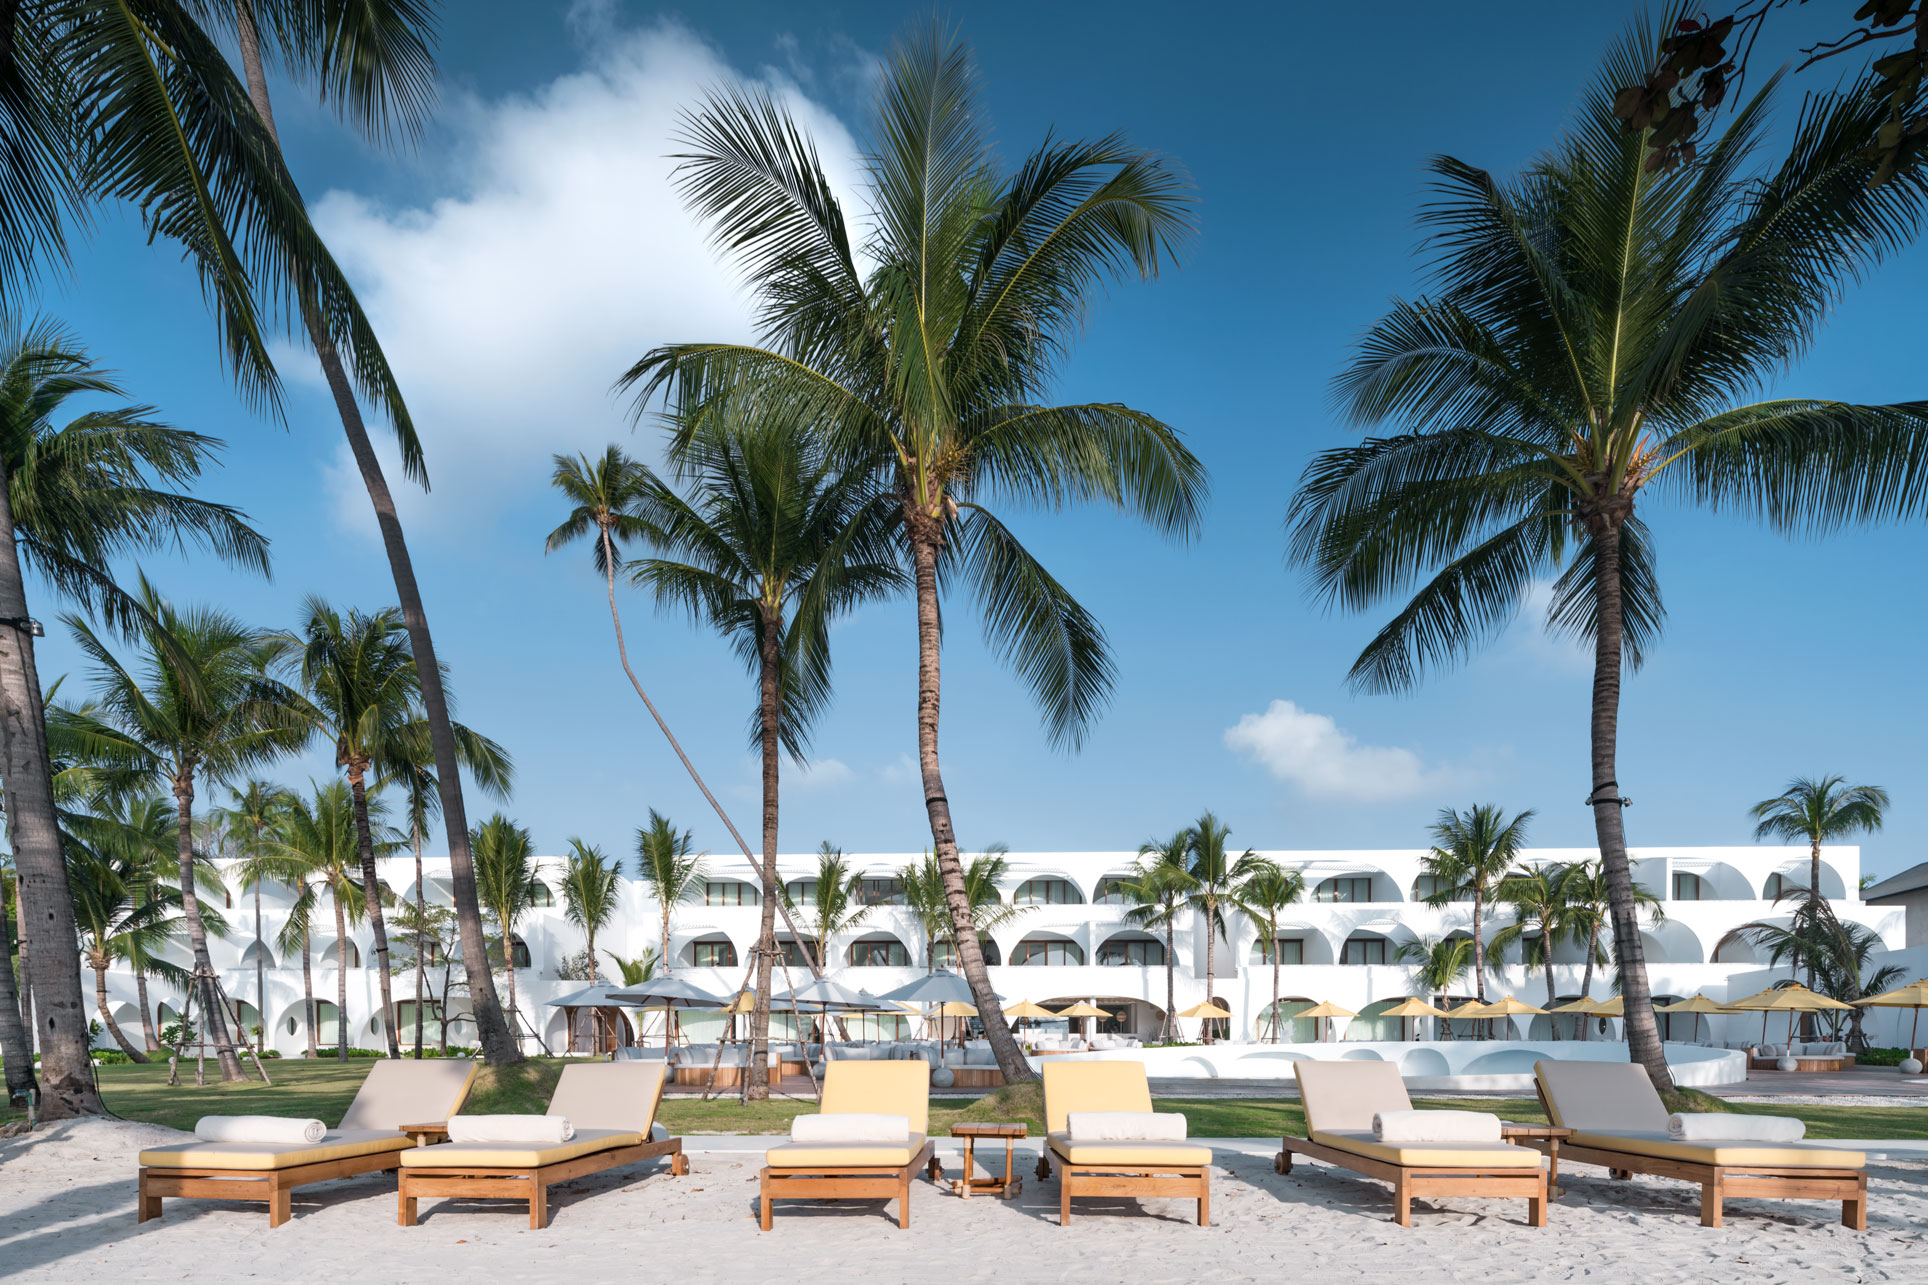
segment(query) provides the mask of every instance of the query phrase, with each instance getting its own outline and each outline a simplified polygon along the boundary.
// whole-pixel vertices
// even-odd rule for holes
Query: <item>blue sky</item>
[[[1095,312],[1061,395],[1139,405],[1180,428],[1212,473],[1213,495],[1201,538],[1175,547],[1105,512],[1015,514],[1022,536],[1107,626],[1120,673],[1113,704],[1079,755],[1054,753],[1023,690],[986,653],[961,603],[947,638],[943,754],[961,841],[1036,850],[1126,849],[1215,808],[1242,843],[1265,848],[1414,846],[1437,808],[1486,800],[1539,810],[1535,841],[1587,844],[1587,660],[1524,619],[1479,659],[1403,698],[1350,695],[1343,674],[1379,619],[1324,614],[1284,564],[1281,518],[1306,458],[1351,432],[1330,412],[1328,381],[1391,294],[1414,291],[1422,161],[1437,151],[1509,171],[1550,143],[1632,5],[1386,5],[1360,30],[1342,7],[1277,9],[1174,23],[1169,6],[985,5],[965,10],[997,136],[1014,159],[1045,136],[1122,132],[1181,161],[1198,188],[1200,234],[1178,273],[1117,289]],[[604,597],[584,554],[545,558],[541,540],[562,514],[548,487],[549,455],[617,442],[653,454],[608,388],[627,363],[660,341],[747,336],[743,298],[680,208],[668,181],[674,112],[723,75],[762,78],[787,93],[844,181],[876,56],[927,8],[905,5],[476,4],[447,10],[440,114],[419,150],[379,156],[279,84],[276,111],[296,172],[381,331],[425,438],[435,491],[406,497],[404,512],[434,627],[466,720],[510,746],[520,773],[508,810],[551,852],[574,834],[623,852],[649,807],[663,809],[714,851],[730,846],[615,667]],[[1919,860],[1923,612],[1899,571],[1923,560],[1919,525],[1792,543],[1739,519],[1649,507],[1672,617],[1658,657],[1626,686],[1619,770],[1634,844],[1746,843],[1745,809],[1796,773],[1839,772],[1895,791],[1888,831],[1866,842],[1866,869],[1887,874]],[[304,594],[371,608],[392,600],[386,563],[309,354],[286,347],[287,426],[251,414],[234,395],[191,273],[113,212],[40,302],[123,375],[131,396],[229,444],[203,493],[243,506],[275,543],[272,583],[171,554],[144,563],[171,597],[219,603],[262,625],[291,625]],[[870,607],[836,632],[837,698],[807,773],[787,768],[782,848],[916,851],[929,843],[914,764],[914,620],[905,601]],[[624,594],[633,655],[653,694],[742,826],[755,821],[755,768],[743,735],[753,688],[723,643]],[[1922,250],[1916,247],[1845,298],[1811,351],[1771,391],[1870,401],[1919,398]],[[41,669],[86,685],[75,648],[51,626]],[[1762,43],[1768,67],[1801,41],[1804,10]],[[332,768],[314,754],[277,769],[292,784]]]

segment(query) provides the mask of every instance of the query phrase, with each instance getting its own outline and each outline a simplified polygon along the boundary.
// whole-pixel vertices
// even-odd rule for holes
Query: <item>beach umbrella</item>
[[[1911,1026],[1910,1055],[1917,1046],[1919,1014],[1922,1007],[1928,1007],[1928,980],[1917,980],[1909,985],[1856,1001],[1858,1006],[1901,1007],[1913,1008],[1915,1012]]]
[[[1057,1016],[1069,1018],[1084,1018],[1083,1035],[1089,1039],[1091,1018],[1110,1018],[1110,1013],[1087,1002],[1080,1001],[1058,1012]],[[1179,1014],[1184,1016],[1189,1014]]]
[[[1778,1011],[1789,1013],[1788,1043],[1791,1048],[1797,1015],[1801,1013],[1834,1010],[1849,1010],[1854,1006],[1813,992],[1797,982],[1782,987],[1770,989],[1736,1001],[1730,1001],[1727,1007],[1732,1010],[1759,1011],[1763,1012],[1763,1027],[1762,1042],[1766,1043],[1769,1014]]]
[[[673,1010],[681,1008],[720,1008],[724,1002],[723,998],[672,976],[667,976],[609,992],[608,998],[611,1003],[624,1004],[650,1010]],[[669,1048],[671,1037],[670,1013],[666,1011],[665,1033],[665,1050]]]
[[[1007,1018],[1022,1019],[1050,1018],[1058,1015],[1050,1010],[1030,1001],[1026,1000],[1005,1008],[1004,1012]]]
[[[1671,1004],[1657,1007],[1656,1011],[1669,1013],[1686,1012],[1695,1014],[1694,1034],[1698,1038],[1700,1018],[1704,1014],[1728,1014],[1735,1011],[1728,1006],[1709,999],[1698,992],[1694,997]]]
[[[1487,1004],[1480,1015],[1483,1019],[1508,1018],[1524,1015],[1545,1015],[1547,1010],[1519,1000],[1508,994],[1501,999]]]
[[[1379,1016],[1396,1016],[1402,1020],[1402,1041],[1405,1037],[1407,1020],[1416,1017],[1448,1017],[1447,1013],[1418,998],[1409,998],[1396,1005],[1383,1011]]]
[[[1546,1011],[1554,1015],[1574,1015],[1579,1018],[1606,1016],[1601,1002],[1585,996],[1562,1004],[1556,1005]]]
[[[978,1017],[978,1010],[973,1006],[967,1003],[953,1001],[940,1006],[937,1014],[942,1017],[960,1018]]]
[[[1315,1043],[1317,1032],[1316,1021],[1322,1018],[1327,1020],[1327,1033],[1331,1033],[1330,1020],[1337,1017],[1356,1017],[1356,1013],[1327,1000],[1295,1015],[1299,1018],[1311,1018],[1315,1020]]]
[[[599,1010],[612,1005],[610,993],[614,987],[605,984],[590,986],[546,1002],[546,1006],[564,1009],[571,1047],[574,1042],[576,1016],[573,1010],[586,1008],[591,1010],[596,1026],[599,1030],[605,1026],[606,1019]]]
[[[975,1002],[967,979],[947,969],[939,968],[879,997],[884,1000],[909,1002],[920,1005],[932,1005],[955,1001],[968,1003]],[[994,993],[1001,1003],[1006,997]]]

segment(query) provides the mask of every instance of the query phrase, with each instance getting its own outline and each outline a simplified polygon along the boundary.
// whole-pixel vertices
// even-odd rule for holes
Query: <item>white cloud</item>
[[[1454,783],[1458,774],[1446,769],[1427,767],[1416,753],[1406,748],[1362,745],[1328,716],[1305,710],[1288,700],[1274,700],[1263,713],[1245,715],[1223,734],[1226,747],[1264,766],[1275,777],[1311,797],[1364,801],[1380,801],[1413,796]]]
[[[1562,675],[1591,674],[1594,654],[1590,645],[1566,634],[1552,634],[1545,624],[1553,595],[1553,582],[1539,579],[1530,585],[1523,599],[1518,617],[1509,628],[1506,643],[1498,650],[1501,655],[1526,661],[1538,668]]]
[[[846,783],[853,779],[855,774],[849,766],[840,760],[832,757],[812,761],[801,766],[786,763],[784,782],[789,787],[800,790],[812,790],[832,788]]]
[[[748,302],[732,268],[720,261],[670,181],[680,113],[695,104],[704,90],[737,75],[711,46],[674,23],[623,30],[608,5],[591,0],[573,5],[566,20],[584,50],[585,67],[524,95],[486,100],[457,98],[442,117],[452,134],[438,187],[419,202],[391,208],[348,190],[328,192],[316,205],[316,222],[353,280],[400,379],[425,448],[434,492],[426,500],[391,474],[399,499],[445,532],[457,531],[509,490],[541,485],[550,455],[631,440],[625,410],[610,393],[614,380],[647,349],[674,340],[752,338]],[[762,77],[816,140],[834,185],[851,190],[855,145],[842,123],[778,72]],[[366,513],[367,499],[345,449],[332,478],[343,515]]]
[[[879,777],[885,783],[891,785],[903,785],[921,780],[921,771],[916,761],[907,753],[901,753],[896,760],[880,770]]]

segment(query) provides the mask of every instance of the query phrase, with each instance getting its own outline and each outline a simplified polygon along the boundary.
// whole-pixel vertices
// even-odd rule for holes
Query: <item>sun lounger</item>
[[[462,1197],[527,1201],[531,1230],[547,1226],[547,1189],[556,1183],[624,1167],[655,1157],[670,1156],[672,1175],[688,1173],[681,1140],[656,1127],[653,1117],[663,1093],[665,1062],[624,1062],[573,1063],[563,1069],[546,1114],[564,1117],[574,1126],[574,1137],[563,1143],[446,1142],[404,1153],[398,1192],[398,1223],[403,1226],[417,1225],[418,1199],[438,1197]]]
[[[774,1199],[895,1198],[899,1201],[899,1229],[910,1226],[910,1182],[922,1168],[935,1183],[943,1173],[927,1134],[930,1066],[921,1059],[875,1062],[830,1061],[826,1067],[821,1100],[822,1115],[898,1115],[908,1120],[908,1138],[902,1143],[833,1142],[815,1143],[788,1142],[769,1148],[760,1177],[760,1228],[771,1230]]]
[[[1413,1197],[1469,1197],[1526,1198],[1530,1225],[1546,1226],[1549,1177],[1539,1152],[1505,1142],[1381,1143],[1374,1138],[1373,1117],[1380,1112],[1412,1110],[1398,1067],[1395,1063],[1309,1060],[1293,1062],[1307,1123],[1307,1138],[1285,1137],[1274,1166],[1279,1173],[1289,1173],[1295,1153],[1392,1183],[1395,1222],[1408,1228]]]
[[[1046,1146],[1036,1169],[1040,1181],[1050,1177],[1053,1159],[1059,1169],[1061,1225],[1069,1225],[1073,1198],[1096,1196],[1168,1197],[1197,1200],[1197,1225],[1209,1226],[1211,1148],[1195,1142],[1138,1140],[1102,1141],[1072,1140],[1068,1116],[1075,1112],[1151,1112],[1153,1108],[1144,1063],[1135,1061],[1074,1062],[1057,1059],[1044,1062],[1042,1069],[1047,1129]]]
[[[1544,1061],[1536,1062],[1536,1087],[1551,1122],[1577,1131],[1559,1147],[1562,1159],[1603,1166],[1617,1179],[1640,1173],[1681,1179],[1701,1185],[1701,1224],[1720,1228],[1724,1198],[1745,1196],[1842,1201],[1841,1224],[1855,1230],[1866,1230],[1866,1158],[1863,1152],[1810,1143],[1770,1143],[1722,1140],[1683,1142],[1668,1138],[1668,1111],[1641,1065],[1626,1062]]]
[[[161,1218],[164,1197],[183,1197],[266,1202],[272,1228],[290,1219],[292,1189],[317,1182],[398,1168],[401,1155],[416,1146],[415,1139],[400,1130],[409,1125],[441,1122],[461,1108],[473,1082],[477,1065],[467,1058],[375,1061],[339,1125],[316,1143],[219,1143],[200,1141],[147,1149],[139,1155],[138,1222]]]

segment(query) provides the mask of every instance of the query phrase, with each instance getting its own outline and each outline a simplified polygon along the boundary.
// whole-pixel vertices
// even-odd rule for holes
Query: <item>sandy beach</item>
[[[1928,1274],[1928,1164],[1882,1162],[1871,1169],[1869,1231],[1855,1234],[1838,1225],[1835,1206],[1802,1202],[1731,1200],[1724,1230],[1699,1228],[1692,1188],[1653,1180],[1614,1184],[1590,1167],[1562,1171],[1567,1192],[1544,1231],[1524,1226],[1522,1202],[1416,1202],[1410,1231],[1391,1225],[1386,1187],[1319,1164],[1277,1176],[1262,1143],[1220,1143],[1210,1228],[1194,1227],[1188,1203],[1155,1200],[1082,1202],[1070,1228],[1056,1226],[1056,1184],[1028,1178],[1017,1200],[959,1199],[922,1181],[913,1190],[913,1228],[899,1232],[882,1201],[780,1206],[775,1230],[759,1234],[753,1217],[758,1154],[750,1140],[690,1137],[693,1173],[674,1179],[660,1165],[582,1180],[553,1189],[551,1227],[533,1233],[519,1208],[462,1202],[425,1203],[421,1227],[397,1227],[392,1179],[377,1175],[297,1191],[292,1222],[270,1233],[262,1206],[171,1200],[161,1222],[135,1224],[135,1158],[140,1147],[183,1139],[176,1131],[145,1124],[90,1120],[0,1142],[0,1275],[50,1281],[333,1279],[363,1282],[458,1278],[471,1270],[541,1281],[617,1278],[688,1281],[766,1278],[993,1281],[1316,1279],[1354,1281],[1922,1281]],[[955,1175],[957,1152],[940,1148]]]

